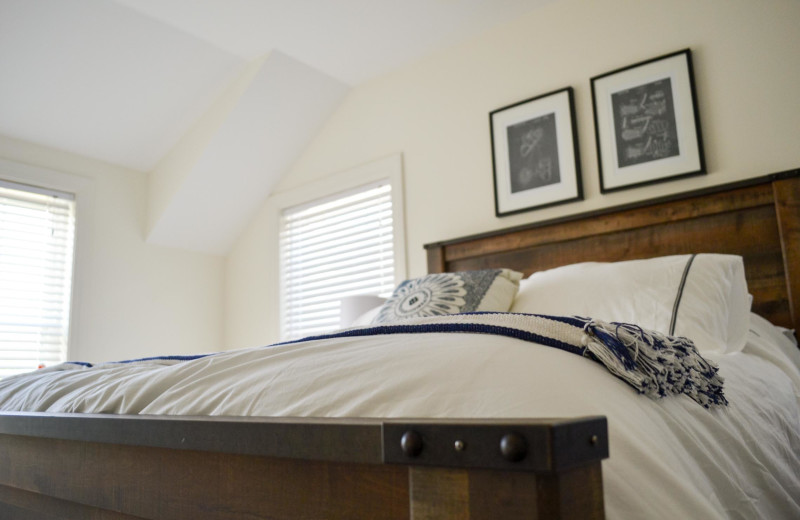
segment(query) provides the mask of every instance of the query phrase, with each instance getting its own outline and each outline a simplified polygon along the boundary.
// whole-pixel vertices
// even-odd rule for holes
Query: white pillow
[[[394,290],[393,294],[382,306],[372,323],[385,323],[409,318],[471,312],[508,312],[517,292],[522,273],[506,269],[488,269],[490,270],[466,271],[451,273],[439,273],[404,281]]]
[[[747,340],[751,342],[755,341],[753,336],[769,346],[775,346],[784,353],[788,353],[795,362],[795,368],[800,370],[800,364],[796,360],[800,359],[800,350],[798,350],[798,342],[793,330],[774,325],[766,319],[754,313],[751,313],[749,331],[751,335]]]
[[[340,327],[345,328],[369,324],[386,299],[377,295],[369,294],[360,294],[343,297],[339,302],[339,311]]]
[[[348,327],[356,327],[369,325],[377,316],[381,309],[382,305],[378,305],[362,314],[353,321]]]
[[[561,315],[576,315],[610,321],[631,323],[667,334],[691,338],[700,351],[727,353],[740,351],[746,342],[749,323],[751,299],[747,289],[742,258],[734,255],[701,254],[672,256],[612,263],[581,263],[535,273],[520,283],[520,290],[510,312]]]

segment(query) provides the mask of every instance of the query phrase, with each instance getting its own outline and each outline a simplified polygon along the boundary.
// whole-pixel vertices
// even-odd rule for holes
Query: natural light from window
[[[360,188],[334,197],[287,209],[283,212],[281,226],[282,338],[290,339],[323,333],[339,327],[339,301],[344,297],[363,294],[386,295],[391,294],[395,281],[392,190],[389,180]]]
[[[57,364],[66,360],[68,343],[75,226],[75,203],[73,195],[0,181],[0,378]]]

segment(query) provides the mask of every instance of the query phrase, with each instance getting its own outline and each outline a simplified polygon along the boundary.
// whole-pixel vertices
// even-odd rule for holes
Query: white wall
[[[295,189],[314,180],[399,151],[403,154],[406,191],[406,224],[409,277],[426,273],[424,243],[472,234],[800,167],[800,105],[796,98],[800,75],[800,3],[795,0],[559,0],[502,27],[354,89],[283,180],[278,191]],[[593,126],[590,77],[687,47],[692,49],[708,175],[600,196]],[[494,109],[567,86],[574,87],[585,201],[501,218],[495,218],[488,113]],[[231,347],[264,344],[277,338],[277,224],[269,200],[228,257],[226,272],[226,344]]]
[[[0,136],[0,157],[12,162],[0,176],[10,171],[17,180],[38,184],[42,180],[52,187],[66,189],[77,185],[77,234],[71,329],[70,359],[94,362],[126,359],[157,354],[185,354],[220,350],[222,342],[224,258],[145,245],[147,176],[138,172]]]

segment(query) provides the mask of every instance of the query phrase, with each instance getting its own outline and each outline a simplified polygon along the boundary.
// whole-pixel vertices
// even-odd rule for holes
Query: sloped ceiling
[[[149,175],[148,242],[215,254],[225,254],[259,205],[351,88],[445,46],[454,44],[554,0],[0,0],[0,134],[131,168]]]

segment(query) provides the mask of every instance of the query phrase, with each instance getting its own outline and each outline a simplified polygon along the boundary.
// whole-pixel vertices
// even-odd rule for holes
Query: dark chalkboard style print
[[[560,178],[555,113],[552,113],[510,126],[507,128],[509,151],[511,192],[515,193],[560,182]]]
[[[671,81],[668,77],[660,80],[617,92],[612,95],[612,102],[616,139],[618,164],[620,168],[679,155],[679,147]]]

